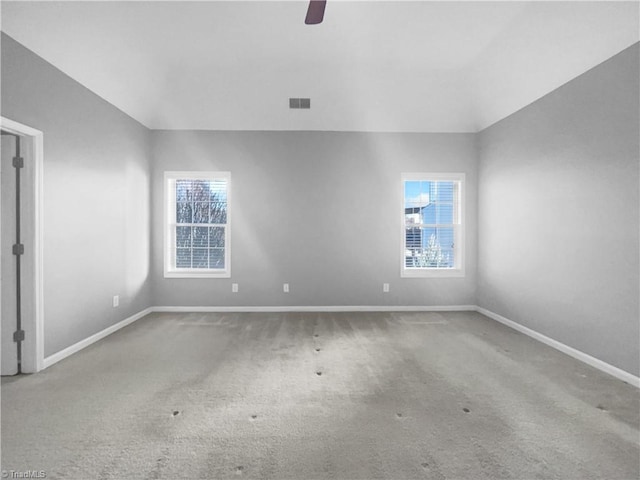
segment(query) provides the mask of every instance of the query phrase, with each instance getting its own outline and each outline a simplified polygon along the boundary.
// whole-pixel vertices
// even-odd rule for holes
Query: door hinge
[[[17,342],[24,341],[25,337],[25,331],[23,330],[18,330],[14,332],[13,337],[14,342]]]
[[[23,255],[24,253],[24,244],[14,244],[13,247],[13,255]]]
[[[13,160],[13,167],[16,168],[23,168],[24,166],[24,161],[23,157],[14,157]]]

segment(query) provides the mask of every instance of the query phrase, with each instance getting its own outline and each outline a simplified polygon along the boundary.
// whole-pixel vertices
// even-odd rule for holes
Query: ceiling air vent
[[[289,98],[289,108],[292,109],[310,109],[310,98]]]

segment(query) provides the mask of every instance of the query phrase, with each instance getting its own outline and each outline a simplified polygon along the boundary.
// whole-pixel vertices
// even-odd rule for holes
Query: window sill
[[[465,273],[463,269],[413,269],[409,270],[405,269],[402,269],[401,274],[401,278],[460,278],[465,277]]]
[[[164,278],[221,278],[230,278],[231,276],[230,271],[218,272],[178,272],[164,271]]]

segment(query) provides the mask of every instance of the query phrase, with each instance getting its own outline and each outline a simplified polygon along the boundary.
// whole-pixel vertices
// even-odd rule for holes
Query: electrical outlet
[[[383,283],[383,291],[384,293],[388,293],[390,291],[389,284],[390,283]]]
[[[113,306],[114,308],[119,306],[119,295],[115,295],[114,297],[113,295]]]
[[[289,293],[289,285],[288,283],[284,283],[283,285],[283,289],[284,293]]]
[[[238,284],[236,283],[232,283],[232,293],[237,293],[238,291]]]

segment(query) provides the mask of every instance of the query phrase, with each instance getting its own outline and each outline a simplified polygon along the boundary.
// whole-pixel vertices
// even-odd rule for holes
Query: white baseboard
[[[630,373],[526,327],[484,308],[474,305],[454,305],[452,306],[159,306],[147,308],[95,334],[44,359],[43,368],[48,367],[100,340],[152,312],[185,313],[192,312],[197,313],[236,312],[240,313],[261,312],[396,312],[475,311],[518,331],[591,366],[613,376],[640,389],[640,378]]]
[[[154,308],[147,308],[95,334],[52,355],[45,358],[43,364],[43,368],[47,368],[52,365],[85,348],[124,327],[152,312]]]
[[[236,312],[240,313],[261,312],[368,312],[387,312],[434,311],[475,311],[476,307],[473,305],[465,305],[459,306],[454,306],[203,306],[160,306],[152,307],[152,312],[188,313],[186,312]]]
[[[52,365],[98,341],[141,318],[150,313],[157,312],[185,313],[190,312],[237,312],[241,313],[258,312],[347,312],[404,311],[473,311],[476,306],[468,305],[466,306],[203,306],[159,306],[147,308],[99,332],[44,359],[43,364],[43,369],[47,368]]]
[[[640,389],[640,378],[632,374],[589,355],[585,353],[517,323],[482,307],[476,306],[475,310],[480,313],[507,326],[562,352],[595,368],[613,376],[634,386]]]

